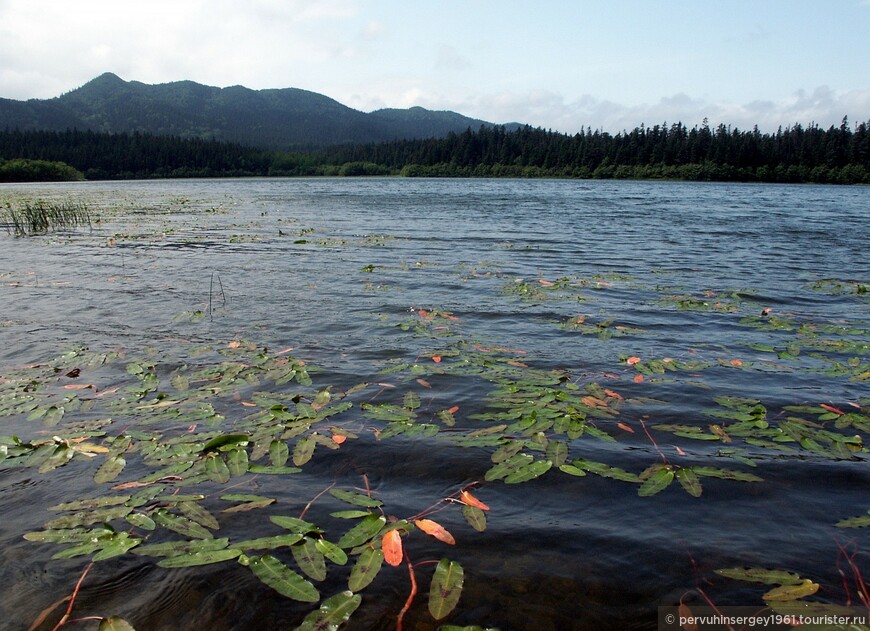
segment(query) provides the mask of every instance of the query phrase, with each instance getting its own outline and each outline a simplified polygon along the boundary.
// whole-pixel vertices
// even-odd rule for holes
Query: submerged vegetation
[[[511,131],[503,127],[484,127],[438,138],[338,146],[308,151],[285,152],[257,149],[223,142],[139,134],[110,134],[72,130],[64,132],[0,131],[0,156],[67,162],[90,179],[259,176],[342,176],[397,175],[412,177],[557,177],[609,179],[670,179],[695,181],[804,182],[840,184],[870,184],[870,123],[864,122],[851,126],[845,118],[840,126],[823,129],[814,124],[806,127],[798,124],[770,133],[743,131],[723,125],[688,128],[681,123],[656,125],[613,134],[585,128],[573,135],[526,127]]]
[[[495,297],[527,307],[546,306],[547,317],[528,320],[549,335],[601,344],[611,351],[602,371],[546,363],[534,350],[510,348],[476,334],[463,311],[438,304],[416,305],[401,312],[367,314],[375,325],[407,346],[367,367],[354,383],[336,383],[326,370],[292,348],[271,348],[245,334],[215,340],[204,311],[193,305],[180,318],[193,334],[183,340],[173,331],[143,346],[71,347],[49,358],[18,358],[0,373],[0,418],[17,432],[0,431],[0,471],[58,480],[66,473],[87,481],[76,494],[50,506],[42,528],[15,535],[50,548],[51,560],[81,575],[69,595],[37,615],[32,629],[61,629],[74,614],[100,622],[100,629],[130,629],[149,613],[130,610],[93,612],[76,603],[91,568],[142,556],[154,572],[204,572],[219,565],[222,581],[241,585],[245,579],[294,603],[294,618],[281,624],[305,630],[335,629],[374,610],[390,621],[380,626],[402,630],[409,619],[427,628],[480,630],[467,592],[488,579],[472,571],[476,539],[517,505],[516,485],[557,481],[559,485],[609,484],[627,489],[633,501],[702,503],[718,488],[767,488],[764,466],[788,458],[807,463],[866,465],[870,435],[870,399],[773,401],[718,392],[714,387],[736,370],[753,379],[768,373],[817,376],[852,385],[870,382],[870,323],[771,310],[753,291],[719,288],[700,293],[647,284],[626,274],[580,275],[569,269],[526,279],[482,264],[483,272],[462,266],[445,270],[479,286],[479,300]],[[813,568],[713,567],[700,576],[695,590],[713,605],[717,580],[761,583],[757,601],[779,613],[838,611],[834,585],[821,600]],[[608,313],[603,298],[620,291],[666,318],[691,317],[696,326],[725,321],[733,338],[726,344],[687,349],[676,357],[651,352],[622,352],[649,334],[625,313]],[[450,488],[430,497],[398,497],[383,454],[410,453],[410,443],[434,453],[461,453],[468,470],[447,479]],[[367,235],[345,240],[322,238],[305,227],[292,246],[364,254],[402,242],[388,235]],[[423,261],[394,268],[349,257],[365,291],[375,291],[376,283],[416,282],[428,267]],[[805,290],[866,306],[868,278],[811,280]],[[692,387],[704,402],[692,419],[669,423],[658,413],[676,392]],[[827,517],[830,529],[867,527],[867,506]],[[870,607],[855,555],[840,551],[859,603]],[[149,234],[100,235],[107,248],[133,244]],[[71,225],[84,223],[88,209],[70,201]],[[319,470],[328,464],[333,481],[311,491]],[[461,401],[447,385],[458,383],[469,396]],[[421,466],[441,466],[438,455]]]

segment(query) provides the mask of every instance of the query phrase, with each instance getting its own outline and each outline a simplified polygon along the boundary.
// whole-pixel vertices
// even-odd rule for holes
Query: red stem
[[[396,631],[402,631],[403,618],[405,614],[410,608],[417,593],[417,585],[413,566],[406,553],[406,558],[411,584],[411,591],[402,609],[397,617],[397,622]]]

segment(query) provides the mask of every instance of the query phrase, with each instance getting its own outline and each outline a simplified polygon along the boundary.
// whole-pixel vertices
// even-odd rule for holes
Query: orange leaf
[[[624,423],[618,421],[617,425],[619,428],[625,431],[630,433],[634,433],[634,431],[631,427]]]
[[[735,367],[739,367],[743,365],[742,361],[738,359],[732,359],[731,361],[730,359],[730,364]]]
[[[293,347],[288,347],[276,353],[276,356],[278,356],[286,354],[291,352],[294,350]]]
[[[586,405],[592,407],[607,407],[607,403],[602,400],[592,396],[584,396],[581,401]]]
[[[442,357],[437,355],[432,357],[432,361],[436,363],[440,363],[442,361]]]
[[[695,620],[692,610],[686,604],[681,602],[678,609],[678,613],[681,620],[685,620],[680,627],[685,631],[698,631],[699,627]]]
[[[525,368],[530,367],[526,364],[522,362],[514,360],[510,360],[506,362],[509,365],[516,367]]]
[[[64,389],[71,390],[91,389],[91,388],[96,390],[95,384],[68,384],[63,386]]]
[[[228,347],[231,349],[235,349],[240,348],[241,344],[238,340],[234,340],[228,343]]]
[[[458,406],[454,406],[447,410],[450,414],[454,414],[459,411],[460,407]]]
[[[641,360],[641,358],[636,356],[632,356],[626,359],[626,363],[629,365],[633,365],[639,363]]]
[[[257,404],[252,402],[246,401],[241,401],[241,404],[246,407],[255,407],[258,405]]]
[[[454,537],[438,523],[432,520],[426,519],[421,519],[414,522],[417,527],[424,532],[449,545],[454,545],[455,541]]]
[[[432,387],[430,383],[424,379],[420,378],[419,378],[415,381],[425,388],[430,389]]]
[[[347,440],[347,436],[340,434],[333,434],[331,438],[332,438],[333,442],[334,442],[339,445],[343,443]]]
[[[622,395],[619,394],[619,393],[609,389],[603,389],[604,393],[609,397],[619,399],[623,399]]]
[[[556,283],[542,279],[539,279],[538,281],[541,285],[546,286],[552,286]]]
[[[397,529],[393,529],[384,534],[382,541],[382,549],[385,561],[392,566],[397,566],[401,564],[403,557],[403,552],[401,536]]]
[[[460,495],[460,499],[464,504],[475,507],[481,510],[485,511],[490,510],[488,506],[484,503],[473,496],[470,492],[466,491],[462,491]]]
[[[838,415],[844,415],[845,413],[839,409],[830,405],[824,404],[820,404],[820,407]]]
[[[682,456],[686,456],[687,455],[685,451],[678,446],[674,445],[674,447],[678,454]]]
[[[439,315],[443,318],[448,319],[452,321],[459,321],[459,318],[452,314],[447,312],[440,312]]]
[[[430,313],[427,311],[423,309],[419,309],[417,313],[421,318],[428,319],[430,318]]]
[[[636,374],[633,380],[636,383],[641,383],[645,381],[644,375],[640,374]]]

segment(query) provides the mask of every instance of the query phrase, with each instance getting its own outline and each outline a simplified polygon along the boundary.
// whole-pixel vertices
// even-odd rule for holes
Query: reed
[[[53,230],[71,229],[87,225],[90,229],[92,225],[89,211],[85,203],[70,201],[47,201],[39,200],[33,203],[27,202],[21,207],[8,206],[5,211],[7,233],[19,237],[48,233]]]

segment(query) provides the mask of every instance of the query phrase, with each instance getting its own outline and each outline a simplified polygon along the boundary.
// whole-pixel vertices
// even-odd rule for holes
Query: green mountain
[[[38,130],[61,131],[72,129],[114,133],[138,131],[189,138],[212,139],[271,149],[313,148],[346,143],[366,143],[408,139],[441,137],[470,128],[475,130],[490,123],[447,111],[433,111],[418,107],[407,109],[386,109],[368,113],[357,111],[321,94],[295,88],[254,90],[239,86],[220,88],[184,81],[155,85],[123,80],[112,73],[105,73],[79,88],[54,99],[19,101],[0,98],[0,130]]]

